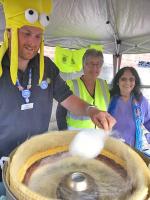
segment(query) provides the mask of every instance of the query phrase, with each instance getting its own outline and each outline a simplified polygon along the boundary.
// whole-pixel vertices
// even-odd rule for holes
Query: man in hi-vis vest
[[[103,55],[101,51],[97,51],[96,49],[88,49],[85,53],[83,57],[83,72],[84,74],[80,77],[76,79],[72,80],[67,80],[67,83],[74,94],[87,102],[92,106],[96,106],[98,108],[103,111],[107,111],[108,106],[110,98],[108,86],[105,80],[97,78],[100,74],[103,63]],[[58,105],[56,115],[58,128],[59,130],[63,130],[67,129],[72,130],[88,128],[96,128],[95,124],[92,121],[89,117],[85,116],[77,116],[68,111],[59,104]]]

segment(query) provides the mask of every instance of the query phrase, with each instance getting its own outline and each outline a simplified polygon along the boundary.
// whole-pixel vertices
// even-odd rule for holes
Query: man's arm
[[[67,130],[67,124],[66,120],[67,110],[62,106],[58,103],[56,111],[56,115],[57,125],[59,130]]]
[[[72,95],[70,96],[62,102],[61,101],[61,105],[71,112],[76,115],[83,116],[89,116],[91,119],[95,124],[97,126],[106,130],[111,130],[114,125],[116,122],[116,121],[109,113],[102,111],[101,111],[95,107],[89,107],[89,104],[82,100],[78,97],[74,95]]]

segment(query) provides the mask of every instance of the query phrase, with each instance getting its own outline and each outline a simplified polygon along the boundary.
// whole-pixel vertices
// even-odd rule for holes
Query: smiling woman
[[[150,80],[149,76],[150,70],[150,66],[148,65],[144,66],[146,65],[140,65],[141,62],[148,63],[150,59],[150,53],[145,53],[147,54],[126,54],[122,55],[122,58],[121,67],[128,66],[133,66],[137,71],[140,77],[141,81],[141,89],[143,94],[148,100],[150,103]]]
[[[125,67],[121,69],[120,69],[116,75],[113,80],[113,83],[111,91],[111,100],[108,111],[111,114],[116,118],[117,122],[113,129],[115,137],[118,137],[122,139],[128,144],[131,146],[136,148],[141,151],[143,150],[142,126],[144,125],[150,132],[150,105],[148,104],[148,100],[143,96],[140,90],[140,79],[138,74],[134,67]]]
[[[130,98],[132,90],[134,89],[135,85],[135,81],[139,81],[137,80],[135,80],[135,76],[132,74],[130,70],[126,71],[124,71],[123,75],[119,78],[119,82],[117,83],[119,86],[120,90],[120,94],[124,100],[128,100]]]

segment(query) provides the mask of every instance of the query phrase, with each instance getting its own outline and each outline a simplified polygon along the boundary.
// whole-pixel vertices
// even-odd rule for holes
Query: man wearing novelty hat
[[[70,111],[77,115],[89,115],[96,125],[107,130],[111,129],[115,122],[115,120],[106,112],[102,112],[97,109],[92,107],[72,94],[65,82],[60,77],[58,68],[55,65],[48,57],[44,57],[43,49],[44,49],[43,35],[45,28],[49,22],[49,16],[52,9],[52,4],[51,0],[28,0],[24,1],[16,0],[0,0],[3,6],[6,22],[6,29],[4,33],[4,41],[0,49],[0,126],[0,156],[6,156],[18,145],[28,138],[34,135],[46,132],[48,129],[52,109],[53,99],[54,98],[63,106]],[[40,54],[37,53],[40,48]]]

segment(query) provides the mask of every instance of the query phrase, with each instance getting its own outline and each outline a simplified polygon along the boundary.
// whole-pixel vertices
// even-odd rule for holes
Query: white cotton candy
[[[89,129],[80,132],[75,136],[69,147],[69,151],[72,156],[81,156],[85,158],[91,159],[97,157],[100,153],[104,146],[105,141],[107,136],[108,136],[108,132],[107,134],[103,129]]]

